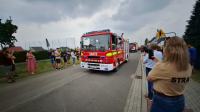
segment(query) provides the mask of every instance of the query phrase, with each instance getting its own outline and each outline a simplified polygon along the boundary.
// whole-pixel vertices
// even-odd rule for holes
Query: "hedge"
[[[25,62],[26,60],[26,55],[27,51],[23,51],[21,52],[15,52],[14,55],[16,57],[15,62],[17,63],[21,62]],[[33,52],[34,56],[35,56],[36,60],[40,60],[47,59],[49,58],[48,53],[48,51],[40,51],[36,52]],[[2,61],[2,55],[0,52],[0,64],[3,64],[1,63]]]

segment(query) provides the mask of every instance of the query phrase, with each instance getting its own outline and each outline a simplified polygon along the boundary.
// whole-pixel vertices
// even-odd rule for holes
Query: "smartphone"
[[[149,49],[148,52],[149,56],[150,57],[148,58],[153,60],[154,59],[154,55],[153,50]]]

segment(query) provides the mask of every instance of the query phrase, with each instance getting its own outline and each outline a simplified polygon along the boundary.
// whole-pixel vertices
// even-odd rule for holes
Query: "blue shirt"
[[[196,61],[197,57],[197,52],[196,48],[192,47],[190,48],[189,49],[190,60],[192,61]]]
[[[143,62],[147,68],[151,68],[151,69],[155,66],[156,62],[151,59],[149,59],[148,53],[146,53],[143,59]],[[154,57],[158,59],[160,61],[164,60],[163,59],[163,55],[162,52],[155,50],[152,52],[154,53]]]

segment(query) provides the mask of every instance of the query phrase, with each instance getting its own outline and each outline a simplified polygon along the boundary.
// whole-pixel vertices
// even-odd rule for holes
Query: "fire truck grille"
[[[93,58],[98,59],[101,57],[97,56],[88,56],[89,59],[95,59]]]
[[[100,69],[100,65],[98,64],[93,63],[91,64],[92,63],[88,64],[88,67],[94,69]]]
[[[100,63],[100,62],[88,61],[86,62],[93,63]]]
[[[99,66],[101,65],[97,64],[91,63],[93,64],[87,64],[90,66]]]

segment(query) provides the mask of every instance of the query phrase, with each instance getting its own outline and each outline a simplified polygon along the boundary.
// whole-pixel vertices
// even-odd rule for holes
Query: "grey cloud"
[[[23,0],[19,1],[9,0],[2,0],[0,6],[0,13],[2,17],[5,17],[12,16],[21,22],[35,22],[44,23],[53,21],[57,21],[63,18],[68,17],[72,18],[85,17],[91,16],[102,9],[107,8],[112,4],[112,1],[102,0]]]
[[[136,0],[138,1],[134,0],[128,0],[124,1],[121,5],[117,14],[113,16],[113,18],[122,19],[132,19],[134,17],[139,16],[152,12],[159,10],[161,10],[169,5],[172,0]]]
[[[147,14],[161,10],[169,5],[172,1],[173,0],[126,0],[121,4],[117,14],[113,15],[112,19],[116,21],[122,21],[120,22],[124,24],[116,25],[116,29],[117,28],[120,30],[126,29],[126,31],[132,31],[137,30],[142,27],[147,23],[157,17],[153,17],[145,16]]]

